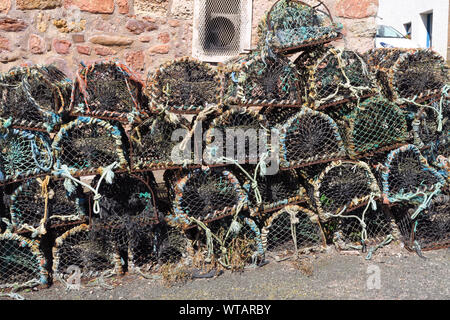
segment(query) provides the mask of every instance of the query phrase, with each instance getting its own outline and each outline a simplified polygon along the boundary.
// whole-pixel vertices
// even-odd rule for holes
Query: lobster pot
[[[233,64],[229,64],[221,70],[224,74],[223,102],[231,105],[250,106],[270,106],[291,107],[300,104],[301,97],[298,78],[298,73],[294,64],[288,59],[280,55],[262,56],[259,52],[251,55],[246,59],[239,63]]]
[[[255,265],[264,260],[265,253],[261,237],[261,232],[256,222],[252,219],[241,215],[234,219],[230,217],[214,221],[208,224],[208,231],[215,236],[210,239],[214,241],[212,251],[208,250],[208,244],[207,246],[208,237],[203,229],[198,228],[199,234],[195,237],[199,239],[196,243],[194,254],[194,265],[203,267],[208,263],[213,263],[218,261],[229,266],[231,270],[241,270],[250,265]]]
[[[271,253],[279,255],[291,255],[302,252],[305,253],[325,245],[325,240],[318,217],[314,212],[306,208],[298,206],[287,206],[287,207],[274,213],[266,220],[261,232],[265,251]]]
[[[408,123],[408,129],[413,139],[413,143],[420,149],[426,146],[433,148],[439,147],[441,141],[445,140],[446,136],[450,136],[450,99],[436,96],[421,102],[419,106],[411,103],[404,106]]]
[[[383,93],[389,100],[402,102],[404,98],[418,102],[432,95],[439,94],[442,89],[448,82],[448,69],[445,63],[444,58],[437,53],[429,49],[409,49],[387,48],[371,49],[366,54],[366,59],[369,65],[377,74],[378,81]]]
[[[375,76],[370,70],[362,56],[354,51],[329,48],[322,56],[311,61],[311,65],[306,66],[307,75],[303,80],[307,89],[308,98],[313,109],[323,109],[330,105],[334,105],[353,100],[358,100],[362,98],[374,95],[377,90],[377,86]]]
[[[155,72],[148,74],[146,85],[146,93],[150,100],[150,109],[154,111],[162,108],[172,112],[189,113],[198,113],[207,107],[208,104],[215,104],[219,102],[220,94],[220,78],[216,69],[207,64],[195,59],[188,57],[184,57],[166,63],[157,68]]]
[[[55,225],[72,223],[83,219],[87,213],[86,207],[87,203],[85,194],[80,186],[75,187],[71,192],[67,191],[64,185],[64,181],[60,179],[52,179],[48,176],[45,178],[39,178],[29,179],[21,183],[14,191],[10,198],[10,208],[11,226],[13,230],[20,231],[31,231],[35,235],[45,234],[46,228]]]
[[[42,253],[39,248],[39,241],[31,240],[13,233],[6,232],[0,235],[0,257],[1,261],[0,268],[0,288],[29,287],[43,284],[47,284],[48,278],[48,274],[46,270],[46,261]]]
[[[406,118],[403,111],[396,105],[379,96],[368,99],[361,103],[359,108],[355,108],[348,114],[342,117],[342,121],[337,120],[345,134],[344,139],[347,151],[351,157],[360,157],[395,148],[401,143],[405,143],[409,137],[407,127]]]
[[[0,185],[43,174],[51,169],[53,165],[53,156],[49,136],[44,133],[22,130],[10,128],[0,133],[0,147],[1,151],[0,158]]]
[[[104,239],[101,234],[91,230],[88,225],[82,224],[69,230],[56,239],[53,249],[53,276],[65,279],[79,268],[80,279],[96,278],[108,272],[112,272],[117,274],[121,273],[122,269],[120,258],[116,248],[108,239]]]
[[[256,164],[261,156],[268,153],[270,147],[268,143],[268,124],[263,116],[252,110],[239,107],[228,110],[214,119],[210,124],[205,134],[206,140],[205,156],[204,159],[207,164],[220,164],[225,163],[223,157],[227,158],[226,162],[233,162],[237,160],[240,163],[249,163]]]
[[[394,213],[396,215],[397,221],[402,237],[406,247],[411,250],[416,249],[420,249],[424,251],[450,247],[450,208],[449,193],[446,194],[442,194],[433,198],[429,206],[420,214],[415,219],[411,219],[411,215],[415,210],[415,206],[402,205],[393,207]]]
[[[130,241],[128,249],[128,271],[149,271],[159,266],[169,263],[178,263],[187,257],[190,242],[182,230],[168,226],[163,222],[156,225],[149,225],[139,238],[134,239],[134,241]]]
[[[308,188],[311,189],[311,193],[310,200],[322,221],[327,221],[332,215],[336,215],[351,211],[360,206],[362,206],[372,199],[379,198],[381,194],[378,184],[368,165],[364,162],[360,161],[332,161],[317,177],[310,179]]]
[[[276,128],[278,129],[282,126],[293,116],[299,112],[299,107],[287,107],[283,108],[273,107],[264,107],[260,109],[259,113],[266,118],[270,128]]]
[[[166,171],[165,180],[168,187],[170,197],[173,204],[173,213],[167,214],[166,219],[170,225],[181,226],[185,228],[192,224],[192,218],[199,221],[206,222],[222,218],[226,216],[235,214],[238,208],[247,204],[247,195],[236,177],[230,171],[215,169],[196,169],[186,172],[181,171],[173,172]]]
[[[314,1],[314,4],[310,5],[298,0],[278,0],[265,15],[260,22],[258,28],[259,42],[259,46],[267,46],[271,49],[280,52],[291,52],[309,46],[326,43],[341,38],[341,33],[342,25],[334,22],[328,8],[320,1]]]
[[[144,171],[158,169],[168,169],[181,166],[193,162],[193,157],[190,143],[186,144],[186,149],[182,151],[180,147],[183,139],[189,135],[189,125],[181,118],[176,117],[171,119],[166,116],[153,117],[149,118],[137,126],[133,128],[130,134],[131,156],[131,167],[132,171]]]
[[[421,154],[417,147],[413,145],[406,145],[390,152],[385,162],[381,167],[381,174],[383,198],[386,203],[399,202],[420,202],[424,195],[430,196],[435,193],[439,193],[441,189],[445,184],[445,178],[429,165],[427,161]]]
[[[252,216],[256,216],[268,214],[270,212],[278,210],[289,204],[294,204],[305,201],[305,191],[301,184],[296,171],[292,170],[279,171],[275,174],[271,175],[262,175],[258,173],[256,176],[257,190],[247,175],[243,172],[236,168],[233,172],[239,180],[245,191],[247,192],[249,201],[249,209]],[[252,178],[255,177],[255,168],[248,165],[243,168]],[[261,203],[258,204],[257,198],[258,194],[261,198]]]
[[[56,163],[56,169],[60,170],[65,164],[72,175],[82,175],[95,174],[99,169],[117,162],[119,168],[123,168],[127,166],[122,138],[123,134],[118,127],[100,119],[85,117],[80,117],[67,124],[62,126],[60,130],[54,138],[52,145]]]
[[[135,117],[139,117],[148,101],[143,94],[143,83],[135,73],[126,66],[116,61],[100,61],[83,67],[78,70],[71,97],[71,103],[68,109],[71,115],[80,116],[86,116],[113,120],[117,120],[123,122],[133,122]]]
[[[348,215],[344,215],[340,217],[333,218],[322,224],[328,241],[332,242],[338,250],[353,250],[358,248],[362,245],[374,247],[383,243],[393,233],[394,227],[390,219],[379,205],[375,210],[370,206],[366,211],[366,207],[360,207],[353,211]],[[361,224],[361,220],[366,224],[365,228],[366,236],[363,236],[363,227]]]
[[[63,108],[70,102],[71,81],[58,69],[54,66],[49,65],[45,66],[36,65],[31,67],[15,67],[6,73],[0,74],[0,123],[17,128],[41,131],[53,131],[55,127],[61,123],[61,115]]]
[[[298,113],[293,116],[281,127],[280,138],[280,167],[285,168],[300,167],[319,163],[328,162],[334,159],[346,158],[346,152],[343,141],[337,125],[331,117],[318,111],[303,107]]]

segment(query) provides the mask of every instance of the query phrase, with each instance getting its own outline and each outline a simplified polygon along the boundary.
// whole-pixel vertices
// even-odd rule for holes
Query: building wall
[[[99,59],[115,57],[123,61],[145,77],[148,72],[167,60],[191,54],[193,7],[194,0],[0,0],[0,71],[4,72],[17,65],[37,63],[41,64],[54,63],[71,78],[81,61],[88,63]],[[325,0],[335,20],[342,21],[346,38],[335,45],[363,51],[373,47],[373,38],[375,31],[375,18],[378,6],[378,0]],[[265,11],[269,9],[276,0],[253,0],[252,37],[252,46],[256,46],[257,38],[256,28]]]
[[[378,16],[381,24],[390,25],[405,34],[404,24],[411,21],[412,33],[412,40],[422,47],[426,47],[426,41],[427,37],[426,24],[422,18],[421,14],[433,11],[433,23],[432,27],[433,31],[433,49],[446,58],[450,39],[449,30],[449,0],[396,0],[379,0],[379,11]]]

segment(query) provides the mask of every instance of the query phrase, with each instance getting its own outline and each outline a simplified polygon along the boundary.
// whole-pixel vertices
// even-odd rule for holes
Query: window
[[[410,39],[411,38],[411,34],[412,28],[411,30],[412,25],[410,21],[409,23],[404,24],[405,31],[406,37]]]
[[[404,36],[398,31],[392,27],[388,26],[380,25],[379,27],[378,25],[376,37],[383,38],[404,38]]]
[[[252,0],[195,0],[194,11],[193,38],[193,46],[192,53],[194,57],[202,61],[215,62],[222,62],[250,48],[251,42],[251,30]]]

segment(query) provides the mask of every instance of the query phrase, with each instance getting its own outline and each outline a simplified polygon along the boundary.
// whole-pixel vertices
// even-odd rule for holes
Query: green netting
[[[339,23],[334,23],[328,8],[320,1],[315,1],[315,5],[311,6],[301,1],[295,0],[278,0],[265,15],[258,25],[259,47],[266,47],[278,51],[288,51],[319,43],[325,43],[335,40],[340,37],[340,32],[343,26]]]

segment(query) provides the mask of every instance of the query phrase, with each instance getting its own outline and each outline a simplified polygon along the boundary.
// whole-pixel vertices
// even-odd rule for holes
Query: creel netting
[[[365,55],[369,66],[376,72],[378,81],[383,93],[388,99],[402,103],[409,101],[413,101],[418,102],[434,94],[439,94],[441,89],[448,83],[448,69],[442,56],[429,49],[416,49],[380,48],[368,51]]]
[[[147,102],[145,97],[142,92],[143,84],[137,75],[127,67],[119,62],[115,61],[99,61],[80,68],[77,73],[72,93],[69,111],[72,115],[85,116],[119,120],[125,122],[133,122],[135,117],[139,116]]]
[[[0,132],[0,147],[1,151],[0,158],[0,184],[43,174],[51,169],[53,164],[53,156],[49,136],[44,133],[10,128]]]
[[[334,22],[326,6],[320,0],[311,5],[301,1],[295,0],[280,0],[275,3],[262,19],[258,26],[259,43],[258,46],[263,48],[267,46],[269,50],[280,51],[289,51],[316,44],[329,42],[335,40],[340,37],[340,32],[342,28],[342,24]]]
[[[206,140],[205,155],[204,159],[207,164],[225,163],[232,163],[237,160],[240,163],[249,163],[256,164],[261,156],[268,153],[269,149],[267,142],[267,130],[268,124],[263,116],[252,110],[238,107],[226,111],[222,114],[216,117],[210,124],[205,134]]]
[[[166,218],[169,224],[186,227],[197,221],[206,222],[234,214],[241,207],[247,204],[247,196],[236,177],[230,172],[226,170],[214,169],[194,169],[186,173],[178,172],[168,172],[165,178],[169,191],[169,195],[173,204],[173,213],[169,214]]]
[[[69,276],[70,272],[69,266],[77,266],[80,270],[80,279],[96,278],[108,272],[113,272],[117,274],[121,272],[122,268],[119,254],[114,244],[106,238],[104,238],[104,233],[92,231],[88,225],[82,224],[69,230],[56,239],[53,249],[53,276],[65,279]]]
[[[68,192],[64,186],[64,181],[61,179],[52,179],[49,176],[45,177],[29,179],[21,183],[14,191],[10,198],[10,205],[11,229],[17,232],[22,231],[31,231],[35,235],[45,234],[47,227],[51,227],[54,224],[80,220],[87,214],[87,198],[80,186],[76,187],[74,191]]]
[[[7,232],[0,235],[0,288],[31,287],[42,284],[47,284],[48,278],[48,274],[46,270],[46,260],[39,248],[39,241],[31,240],[16,234]]]
[[[281,128],[280,137],[280,167],[285,168],[305,166],[317,163],[328,162],[332,160],[341,159],[346,157],[346,152],[342,138],[337,125],[333,119],[327,115],[303,106],[299,112],[286,121]]]
[[[225,79],[222,98],[224,103],[235,105],[264,106],[262,105],[275,106],[294,106],[300,103],[301,97],[299,85],[299,77],[298,72],[294,64],[288,59],[280,55],[270,56],[263,56],[260,54],[252,54],[246,59],[237,64],[225,66],[222,70]]]
[[[146,92],[150,100],[149,108],[154,111],[162,108],[173,112],[194,113],[198,113],[207,107],[207,104],[214,104],[218,102],[220,97],[220,78],[216,69],[205,63],[189,57],[183,57],[166,63],[162,65],[154,72],[148,74],[146,85]]]
[[[325,240],[318,217],[314,212],[304,207],[288,205],[284,208],[275,212],[264,222],[264,226],[261,231],[264,248],[266,253],[281,255],[294,255],[303,252],[316,249],[321,246],[325,246]]]
[[[325,53],[309,62],[311,65],[299,65],[299,61],[305,62],[304,59],[297,59],[297,65],[298,69],[304,68],[305,70],[302,79],[307,90],[307,98],[313,109],[322,109],[331,104],[336,104],[355,99],[358,103],[362,98],[374,95],[377,91],[377,86],[375,76],[367,65],[363,57],[355,51],[329,48]]]
[[[135,171],[170,168],[183,165],[183,160],[192,160],[192,155],[183,155],[180,159],[173,157],[175,148],[179,148],[181,144],[178,138],[184,138],[190,131],[189,125],[183,118],[171,117],[163,115],[149,118],[132,129],[130,135],[131,153],[131,169]],[[179,136],[174,136],[179,132]]]
[[[346,160],[342,161],[333,161],[322,171],[315,177],[307,177],[306,186],[308,193],[312,206],[317,212],[322,221],[327,221],[331,216],[345,214],[358,207],[380,197],[381,193],[375,177],[367,164],[361,161],[353,161]]]
[[[11,126],[19,128],[41,131],[53,131],[55,126],[61,123],[61,117],[64,107],[69,103],[70,95],[71,82],[59,69],[52,65],[37,65],[30,67],[15,67],[6,73],[0,74],[0,122],[3,122],[3,126]]]
[[[54,151],[55,161],[55,169],[61,169],[63,165],[67,166],[72,175],[80,175],[86,172],[94,172],[101,168],[116,162],[122,167],[127,166],[123,145],[123,134],[118,127],[100,119],[85,117],[78,117],[78,118],[61,127],[60,131],[56,135],[53,140],[52,147]]]

